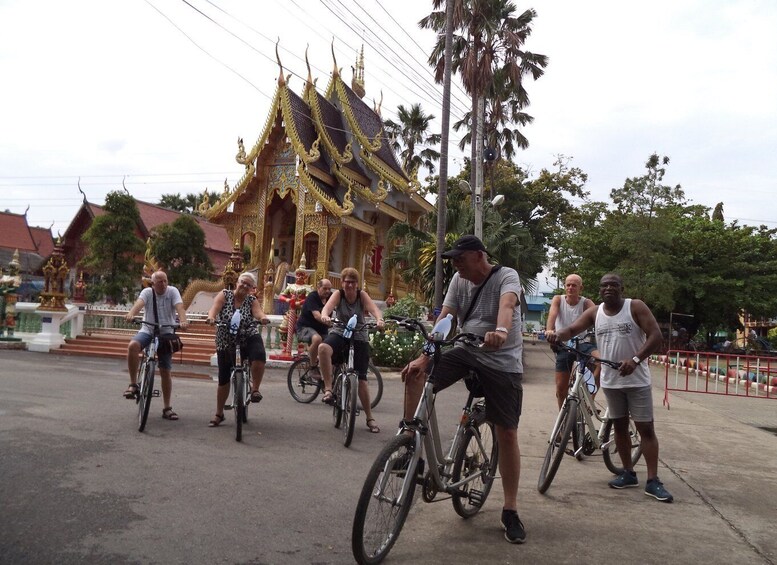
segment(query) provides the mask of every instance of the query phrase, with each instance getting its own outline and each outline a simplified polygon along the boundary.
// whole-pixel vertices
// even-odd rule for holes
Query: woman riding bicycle
[[[225,289],[215,297],[214,302],[208,313],[207,323],[211,325],[220,322],[215,336],[217,353],[219,382],[217,390],[217,409],[214,417],[209,423],[209,427],[217,427],[225,420],[223,410],[229,394],[231,372],[234,362],[235,337],[229,333],[228,326],[233,314],[237,310],[241,311],[240,334],[241,357],[248,358],[251,364],[252,391],[251,402],[258,403],[263,398],[259,390],[263,376],[266,360],[266,354],[261,335],[255,321],[264,324],[270,321],[265,315],[255,294],[257,283],[255,275],[246,271],[239,276],[235,290]]]
[[[380,310],[368,294],[358,287],[360,276],[355,268],[344,268],[341,273],[342,288],[331,295],[321,312],[322,323],[329,324],[333,313],[337,314],[336,318],[344,322],[356,314],[358,327],[364,324],[364,313],[367,312],[374,317],[379,328],[383,327],[383,318]],[[348,353],[348,343],[343,336],[343,327],[334,327],[328,334],[318,349],[320,370],[324,381],[324,393],[322,401],[330,404],[333,400],[332,386],[333,380],[333,363],[345,362],[345,357]],[[365,329],[353,332],[354,365],[359,381],[358,393],[366,418],[366,424],[371,433],[379,433],[380,429],[371,413],[371,404],[367,378],[369,359],[368,333]]]

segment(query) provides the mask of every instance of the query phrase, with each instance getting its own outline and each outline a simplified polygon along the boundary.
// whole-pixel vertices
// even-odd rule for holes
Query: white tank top
[[[595,326],[597,345],[602,358],[617,361],[622,361],[633,357],[646,341],[646,335],[633,318],[631,312],[631,299],[625,299],[621,310],[611,317],[604,312],[604,304],[599,305],[596,317]],[[606,388],[620,388],[649,386],[651,382],[651,375],[646,361],[639,364],[631,375],[621,376],[618,370],[603,364],[601,372],[601,387]]]
[[[555,329],[561,329],[569,326],[582,315],[585,309],[586,298],[581,296],[579,302],[574,306],[567,303],[566,296],[561,297],[559,311],[556,318],[555,325]],[[585,330],[576,336],[572,336],[581,338],[586,334],[587,330]]]

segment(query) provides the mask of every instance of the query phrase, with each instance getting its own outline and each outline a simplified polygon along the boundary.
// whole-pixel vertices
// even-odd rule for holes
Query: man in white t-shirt
[[[166,273],[160,270],[153,273],[151,278],[152,286],[141,291],[139,297],[125,317],[127,321],[131,321],[144,309],[144,321],[163,325],[173,325],[178,323],[181,328],[186,328],[188,324],[185,311],[180,293],[177,288],[168,285],[168,279]],[[153,338],[153,327],[145,324],[141,324],[140,330],[131,340],[128,347],[127,362],[130,379],[130,384],[124,393],[125,398],[134,399],[138,391],[137,382],[137,373],[140,362],[139,356],[141,351],[148,346]],[[172,367],[172,353],[164,353],[158,352],[159,366],[162,385],[162,394],[164,403],[163,418],[170,420],[178,420],[178,416],[171,407],[171,399],[172,381],[170,372]],[[154,312],[153,298],[155,294],[158,316],[158,322]],[[171,333],[174,329],[168,328],[160,328],[160,333]]]
[[[654,426],[651,379],[647,358],[662,346],[662,336],[658,323],[650,310],[642,300],[624,298],[622,278],[614,272],[603,276],[600,282],[600,295],[603,302],[598,308],[586,310],[576,321],[566,328],[558,329],[550,339],[551,343],[566,340],[594,324],[598,348],[602,358],[621,362],[619,369],[602,366],[601,385],[608,402],[609,416],[614,426],[616,446],[624,468],[623,473],[608,483],[610,487],[620,489],[640,486],[631,461],[631,444],[628,419],[630,414],[641,437],[641,445],[647,468],[647,481],[644,493],[663,502],[672,502],[673,498],[657,477],[659,446]]]

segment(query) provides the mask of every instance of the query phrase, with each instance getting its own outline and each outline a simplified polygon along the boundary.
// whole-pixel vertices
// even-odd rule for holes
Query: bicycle
[[[234,354],[230,377],[231,388],[233,401],[231,405],[225,405],[223,409],[228,410],[234,409],[236,422],[235,435],[236,442],[242,441],[243,424],[247,423],[248,406],[251,402],[251,372],[249,358],[242,359],[240,343],[244,331],[240,324],[240,312],[236,311],[230,323],[219,322],[214,325],[221,327],[226,327],[235,340]],[[255,326],[258,322],[255,320],[250,323],[249,327]]]
[[[619,465],[619,458],[615,444],[612,420],[608,418],[608,408],[601,414],[594,401],[586,373],[594,362],[604,364],[616,369],[620,368],[620,362],[597,358],[579,349],[579,344],[584,338],[573,338],[574,348],[560,342],[557,346],[573,353],[577,356],[571,373],[576,376],[570,383],[569,392],[559,412],[549,437],[547,450],[542,464],[538,481],[538,492],[545,493],[552,483],[571,437],[573,442],[572,455],[579,460],[592,454],[597,450],[601,450],[604,462],[608,470],[617,476],[624,471]],[[629,416],[629,429],[631,440],[631,456],[632,464],[636,464],[641,455],[641,439],[633,420]]]
[[[397,434],[380,452],[367,475],[356,507],[352,533],[352,552],[359,564],[377,564],[386,557],[398,538],[412,504],[417,483],[422,485],[422,499],[429,504],[441,492],[450,494],[455,512],[463,518],[470,518],[479,512],[489,495],[497,470],[499,454],[493,424],[485,418],[485,402],[482,398],[476,401],[477,393],[470,390],[448,452],[444,454],[434,406],[435,396],[433,383],[428,377],[413,418],[401,422]],[[439,363],[442,347],[460,342],[470,346],[477,346],[482,343],[482,337],[469,333],[461,333],[447,340],[440,334],[429,334],[421,321],[413,319],[392,319],[408,330],[421,332],[426,340],[425,350],[431,353],[434,367]],[[428,470],[424,476],[424,459]]]
[[[314,376],[311,372],[310,360],[308,354],[302,354],[297,356],[288,371],[287,382],[290,394],[299,403],[310,403],[317,398],[323,387],[323,382],[319,376]],[[368,367],[367,381],[370,392],[370,408],[375,408],[381,400],[383,392],[383,380],[380,372],[370,359]],[[332,372],[337,372],[340,365],[335,365]]]
[[[346,358],[343,362],[333,366],[333,378],[332,397],[333,419],[334,427],[343,431],[343,443],[345,447],[349,447],[352,441],[358,409],[357,405],[358,399],[358,377],[354,369],[354,356],[353,333],[359,331],[373,329],[377,327],[376,323],[370,322],[354,325],[349,332],[345,322],[336,319],[332,319],[333,326],[345,328],[343,336],[347,343],[348,350]],[[375,405],[371,402],[371,406]]]
[[[160,391],[154,388],[154,379],[156,368],[158,361],[157,351],[159,343],[160,328],[171,328],[174,330],[178,328],[179,324],[167,325],[162,325],[137,318],[133,321],[137,325],[147,325],[151,327],[153,331],[153,337],[148,346],[142,350],[142,358],[138,368],[137,381],[137,386],[135,398],[138,409],[138,431],[143,432],[146,425],[151,403],[151,398],[160,396]]]

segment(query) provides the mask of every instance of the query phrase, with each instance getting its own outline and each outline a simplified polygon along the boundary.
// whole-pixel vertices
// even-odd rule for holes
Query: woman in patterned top
[[[234,358],[235,336],[230,334],[227,327],[235,310],[241,311],[241,358],[248,358],[251,364],[252,389],[251,402],[258,403],[262,398],[259,388],[264,374],[266,355],[262,338],[256,323],[266,324],[270,321],[265,315],[255,294],[258,281],[253,273],[245,272],[239,276],[235,291],[225,289],[215,297],[214,302],[208,313],[207,323],[213,325],[217,321],[225,325],[218,327],[216,334],[216,344],[219,373],[219,384],[217,390],[217,408],[215,416],[209,423],[209,427],[217,427],[225,420],[223,410],[230,391],[230,374]]]

